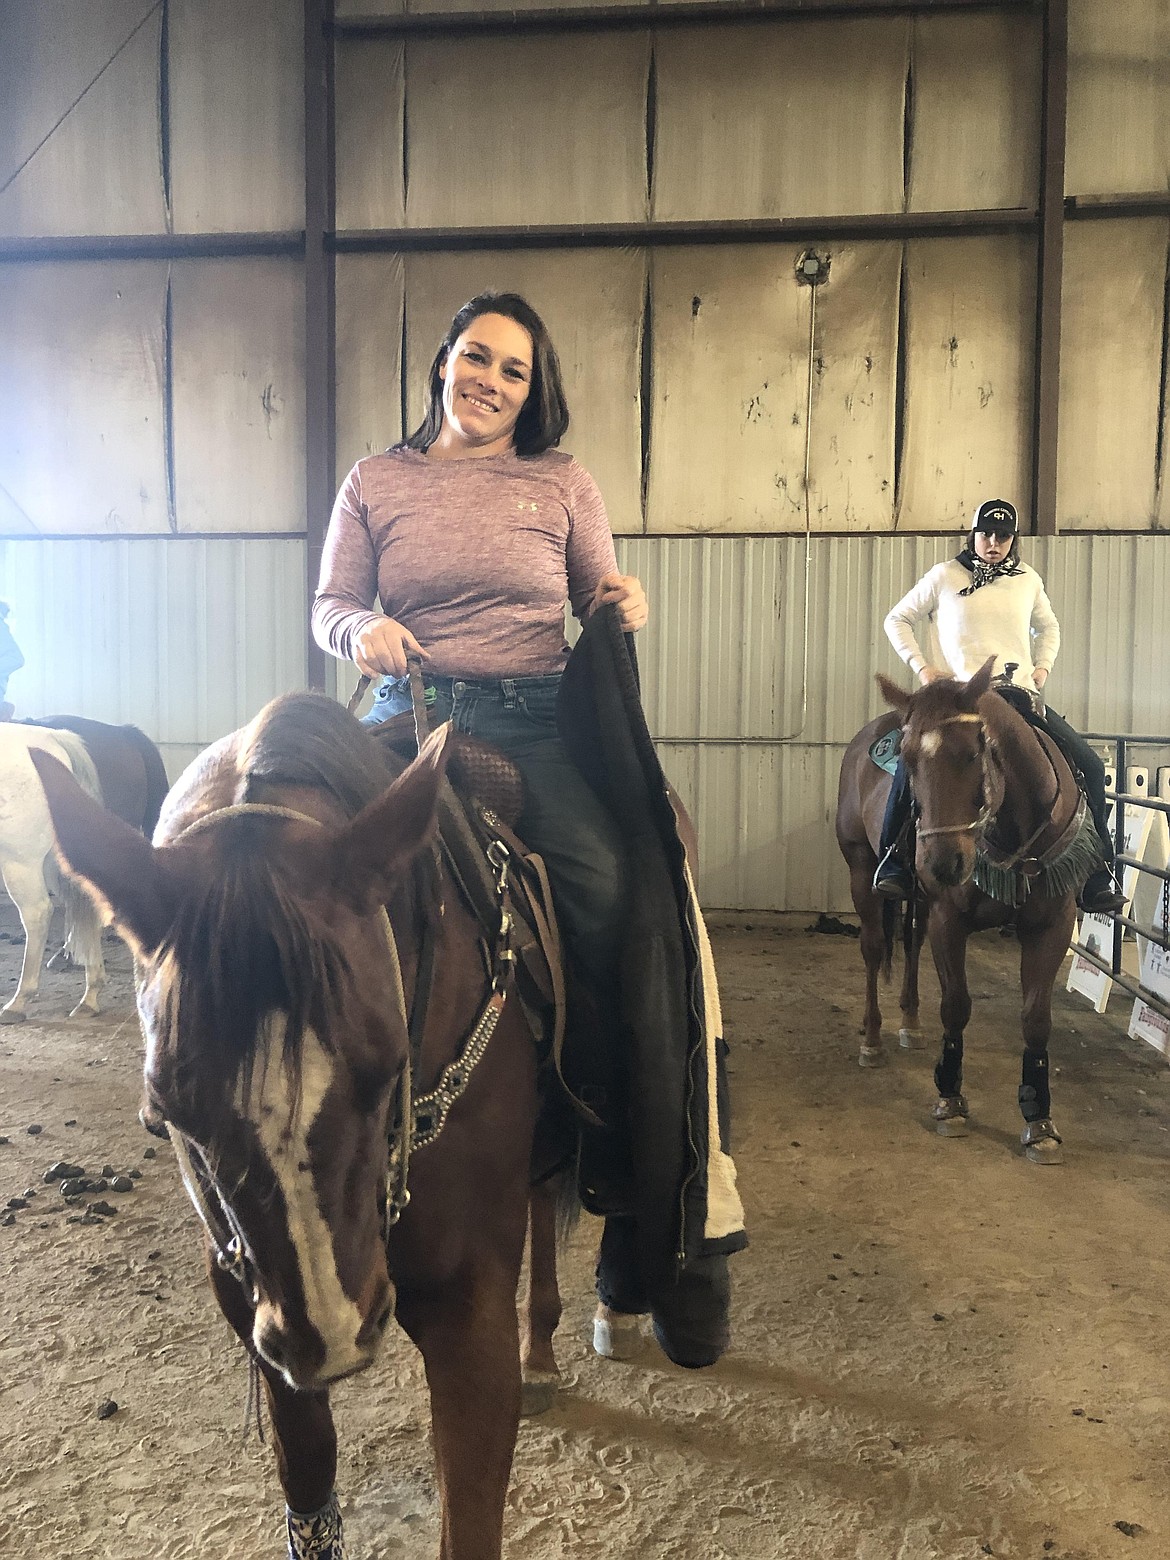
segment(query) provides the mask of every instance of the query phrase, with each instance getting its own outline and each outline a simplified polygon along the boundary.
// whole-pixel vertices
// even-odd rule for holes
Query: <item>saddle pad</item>
[[[878,738],[869,746],[869,757],[880,768],[892,776],[895,774],[900,751],[901,735],[901,727],[896,728]]]

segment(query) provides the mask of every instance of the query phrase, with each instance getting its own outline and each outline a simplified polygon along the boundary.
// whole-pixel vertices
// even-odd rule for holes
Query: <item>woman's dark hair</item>
[[[567,429],[569,418],[558,357],[544,322],[523,297],[513,293],[497,293],[489,290],[477,294],[457,311],[431,365],[428,382],[428,405],[422,424],[399,446],[425,451],[436,441],[443,423],[443,381],[439,372],[456,341],[477,317],[487,314],[497,314],[515,321],[527,331],[533,343],[533,362],[529,393],[514,430],[514,449],[520,457],[537,455],[557,445]]]

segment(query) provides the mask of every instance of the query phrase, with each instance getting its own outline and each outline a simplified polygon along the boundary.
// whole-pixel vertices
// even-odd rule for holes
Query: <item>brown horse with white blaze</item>
[[[1052,1122],[1048,1070],[1052,989],[1074,927],[1076,887],[1092,865],[1096,844],[1075,775],[1056,743],[991,687],[992,659],[967,684],[943,678],[909,694],[879,674],[878,685],[895,713],[877,718],[855,736],[842,761],[837,816],[837,839],[849,867],[853,901],[860,919],[867,988],[860,1063],[871,1066],[884,1061],[877,990],[879,969],[889,973],[898,911],[873,890],[883,814],[892,781],[869,757],[872,743],[901,724],[901,746],[918,817],[915,862],[918,890],[902,925],[906,962],[901,998],[903,1047],[912,1048],[918,1029],[917,957],[925,925],[941,986],[942,1051],[934,1075],[939,1096],[932,1115],[944,1136],[964,1136],[969,1107],[962,1092],[964,1032],[972,1012],[965,965],[969,934],[1014,921],[1021,949],[1023,1060],[1018,1102],[1025,1122],[1021,1140],[1028,1158],[1046,1164],[1061,1162],[1061,1140]]]
[[[144,1121],[170,1132],[187,1189],[203,1223],[215,1298],[264,1377],[293,1559],[344,1560],[329,1385],[371,1363],[392,1314],[420,1349],[426,1365],[441,1505],[441,1560],[500,1560],[504,1504],[522,1400],[515,1296],[525,1236],[537,1093],[537,1047],[512,987],[505,915],[493,948],[433,851],[437,798],[447,757],[449,728],[440,728],[398,778],[384,753],[340,706],[312,694],[282,697],[194,762],[169,796],[152,845],[88,800],[59,765],[36,755],[64,861],[108,908],[139,961],[138,1004],[146,1041]]]

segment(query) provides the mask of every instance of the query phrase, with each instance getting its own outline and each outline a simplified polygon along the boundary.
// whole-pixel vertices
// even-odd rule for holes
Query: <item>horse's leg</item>
[[[286,1504],[286,1532],[289,1560],[348,1560],[335,1490],[337,1439],[327,1391],[293,1391],[265,1361],[256,1361],[251,1340],[254,1313],[238,1281],[209,1261],[209,1271],[215,1296],[229,1324],[241,1339],[263,1376],[279,1477]]]
[[[433,1439],[442,1510],[440,1560],[500,1560],[504,1506],[520,1416],[521,1382],[516,1301],[517,1268],[497,1260],[464,1282],[417,1293],[399,1288],[397,1318],[422,1353],[430,1391]]]
[[[520,1356],[522,1375],[522,1412],[527,1415],[540,1413],[551,1407],[561,1379],[553,1348],[553,1335],[563,1313],[557,1275],[556,1228],[557,1182],[554,1176],[542,1181],[530,1189],[528,1217],[528,1285],[521,1312]]]
[[[851,894],[860,922],[860,941],[866,976],[866,992],[859,1065],[863,1067],[877,1067],[885,1064],[886,1057],[882,1044],[881,1030],[882,1018],[878,998],[878,979],[885,955],[885,934],[883,926],[883,900],[873,889],[872,880],[877,863],[871,852],[854,854],[849,861]]]
[[[932,1113],[940,1135],[951,1137],[966,1136],[968,1105],[962,1091],[964,1032],[970,1017],[971,1004],[966,971],[967,929],[954,914],[948,914],[937,903],[931,910],[929,928],[932,952],[941,987],[940,1013],[943,1031],[941,1052],[934,1074],[938,1098]]]
[[[13,1024],[25,1021],[27,1007],[39,990],[41,962],[44,954],[52,908],[45,885],[43,864],[39,861],[30,866],[22,862],[10,862],[4,870],[4,883],[17,908],[25,934],[25,942],[20,978],[16,991],[0,1012],[0,1023]]]
[[[913,1050],[922,1048],[924,1044],[919,1019],[919,966],[923,935],[923,917],[921,905],[907,905],[906,913],[909,921],[904,933],[904,956],[903,979],[900,997],[901,1025],[899,1032],[899,1043],[902,1049]]]
[[[1019,1102],[1025,1125],[1021,1138],[1027,1159],[1039,1164],[1055,1164],[1063,1162],[1061,1140],[1052,1122],[1049,1083],[1048,1043],[1051,1031],[1051,1001],[1054,982],[1069,945],[1076,912],[1070,897],[1052,924],[1035,928],[1028,926],[1018,928],[1021,946],[1022,1026],[1024,1046]]]

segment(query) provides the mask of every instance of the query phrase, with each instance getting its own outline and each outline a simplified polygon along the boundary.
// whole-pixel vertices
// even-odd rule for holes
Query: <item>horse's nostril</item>
[[[394,1308],[393,1301],[389,1300],[385,1306],[377,1319],[377,1326],[379,1331],[384,1331],[388,1325],[393,1315]]]
[[[256,1344],[259,1351],[268,1362],[278,1369],[283,1369],[287,1362],[283,1341],[278,1331],[273,1326],[267,1326],[261,1330],[256,1339]]]

